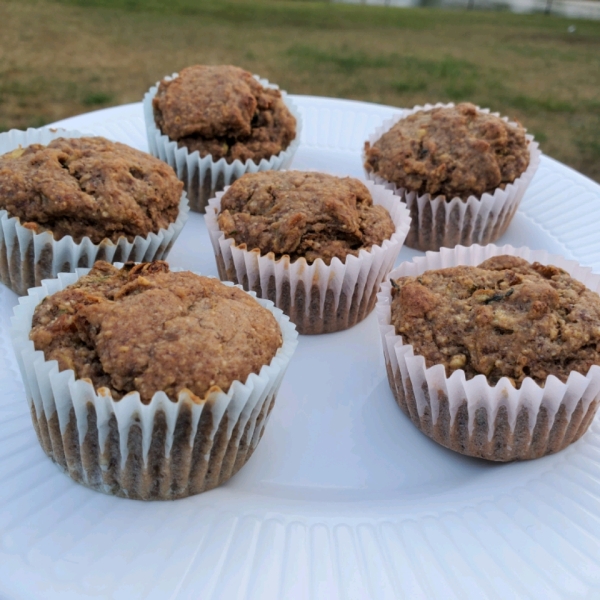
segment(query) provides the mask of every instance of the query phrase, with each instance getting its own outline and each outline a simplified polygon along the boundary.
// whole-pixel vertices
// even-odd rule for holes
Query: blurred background
[[[396,0],[340,2],[281,0],[0,0],[0,130],[41,126],[62,118],[101,108],[139,101],[148,88],[163,76],[195,63],[235,64],[271,80],[290,93],[354,99],[405,107],[441,101],[471,101],[520,121],[539,140],[543,151],[600,183],[600,0]]]

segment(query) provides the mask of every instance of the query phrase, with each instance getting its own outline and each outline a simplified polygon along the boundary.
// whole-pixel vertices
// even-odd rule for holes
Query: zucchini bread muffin
[[[350,177],[342,178],[315,172],[285,171],[287,172],[247,174],[234,183],[221,198],[221,211],[218,217],[218,223],[225,236],[233,238],[237,245],[245,244],[249,251],[257,247],[262,254],[273,253],[276,260],[287,254],[292,262],[304,258],[309,265],[319,258],[329,265],[334,257],[344,261],[349,254],[358,256],[360,249],[368,250],[374,245],[380,245],[394,233],[395,227],[387,210],[382,205],[374,205],[370,191],[358,180]]]
[[[77,244],[86,236],[96,245],[106,238],[116,243],[121,236],[131,241],[137,236],[145,236],[168,226],[176,220],[183,186],[169,166],[149,155],[123,144],[100,137],[58,138],[46,146],[34,144],[0,156],[0,208],[19,218],[23,226],[37,233],[50,231],[56,241],[69,234]]]
[[[148,404],[156,391],[162,390],[174,402],[183,388],[203,399],[211,387],[216,385],[226,393],[234,380],[245,381],[250,373],[258,373],[262,366],[269,363],[281,345],[281,332],[272,314],[239,288],[225,286],[215,279],[198,276],[190,272],[170,272],[167,263],[158,261],[153,263],[127,264],[120,270],[105,262],[97,262],[89,274],[64,290],[46,298],[35,310],[30,337],[36,349],[43,351],[46,360],[57,360],[59,370],[72,369],[78,379],[89,378],[96,388],[107,388],[115,400],[131,392],[138,392],[143,403]]]
[[[101,137],[58,137],[46,145],[33,143],[25,147],[19,146],[0,156],[0,210],[4,223],[0,256],[0,272],[4,283],[23,296],[26,289],[57,273],[91,265],[99,256],[111,261],[160,257],[166,254],[183,225],[187,210],[187,200],[182,195],[182,185],[171,168],[158,159],[120,143],[113,142]]]
[[[220,66],[196,65],[183,69],[178,75],[163,79],[145,98],[146,121],[151,151],[174,167],[184,182],[190,196],[193,210],[204,212],[206,202],[216,192],[248,171],[279,169],[288,165],[297,144],[299,124],[294,107],[285,94],[264,80],[259,81],[250,73],[238,67],[225,65]]]
[[[410,206],[414,229],[409,236],[408,245],[425,250],[458,243],[486,243],[494,240],[505,231],[517,205],[512,201],[507,209],[506,186],[512,189],[536,159],[532,154],[531,138],[520,124],[508,121],[468,103],[413,111],[400,119],[372,142],[365,142],[364,166],[370,176],[394,186]],[[492,197],[498,193],[503,199],[492,213],[491,221],[476,223],[475,213],[469,215],[485,197]]]
[[[374,290],[363,291],[367,280],[356,278],[358,271],[353,271],[343,292],[333,288],[343,280],[341,272],[354,269],[362,259],[368,262],[373,249],[391,246],[394,260],[403,239],[398,242],[398,222],[407,227],[408,222],[398,209],[400,203],[384,190],[369,189],[357,179],[340,177],[314,172],[285,171],[247,174],[238,180],[221,195],[214,211],[206,217],[215,250],[221,278],[238,282],[275,302],[296,324],[301,333],[320,333],[345,328],[363,318],[374,306]],[[382,264],[378,263],[369,285],[376,287],[385,273],[378,274]],[[248,259],[240,260],[233,256],[234,249],[247,255]],[[253,261],[262,266],[263,272],[252,267]]]
[[[392,323],[404,342],[413,346],[415,353],[424,356],[427,367],[442,363],[448,377],[456,370],[463,369],[467,380],[479,374],[484,375],[490,385],[495,385],[503,377],[508,377],[518,390],[526,376],[541,384],[552,374],[565,383],[573,370],[585,375],[592,365],[600,365],[600,297],[557,267],[528,262],[518,257],[504,255],[490,258],[476,267],[462,266],[430,271],[416,277],[401,277],[392,284]]]
[[[455,197],[465,200],[472,195],[479,197],[485,192],[492,193],[497,188],[503,189],[523,173],[529,164],[530,159],[525,129],[517,124],[512,125],[489,113],[480,112],[473,104],[463,103],[456,106],[416,112],[399,121],[371,146],[369,142],[365,143],[365,168],[397,186],[421,195],[428,193],[431,197],[444,196],[448,201]]]
[[[397,353],[398,360],[413,369],[409,377],[393,374],[392,361],[387,360],[393,389],[402,408],[425,433],[437,441],[457,451],[494,460],[531,458],[558,451],[577,439],[585,432],[597,408],[599,382],[594,382],[595,373],[600,370],[600,296],[560,267],[535,261],[531,263],[518,256],[498,254],[475,266],[461,265],[398,277],[398,269],[390,274],[391,279],[381,297],[389,291],[388,321],[383,331],[389,357]],[[579,391],[573,399],[569,386]],[[431,370],[431,376],[424,378],[424,369]]]
[[[144,499],[181,497],[207,490],[225,481],[246,462],[258,440],[289,356],[294,337],[293,328],[243,290],[190,272],[171,272],[164,261],[137,264],[127,263],[120,269],[99,261],[87,275],[44,299],[35,307],[28,337],[33,343],[32,351],[42,352],[46,364],[56,360],[59,380],[66,370],[74,380],[66,412],[57,405],[54,421],[45,404],[42,415],[32,405],[32,413],[40,441],[48,455],[80,482],[109,493]],[[79,398],[76,383],[89,389]],[[87,425],[87,433],[83,438],[75,434]],[[60,422],[61,411],[68,424]]]
[[[227,162],[252,160],[257,163],[286,149],[296,136],[296,120],[286,106],[278,89],[263,87],[249,72],[234,66],[218,66],[196,65],[182,70],[176,78],[161,81],[152,103],[156,124],[163,134],[176,141],[179,147],[185,146],[190,152],[199,151],[201,157],[210,155],[216,160],[224,157]]]

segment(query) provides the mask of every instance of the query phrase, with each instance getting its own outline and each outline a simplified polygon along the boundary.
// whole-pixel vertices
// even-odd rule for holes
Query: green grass
[[[422,9],[403,9],[381,6],[364,6],[323,1],[275,0],[81,0],[55,0],[61,4],[89,8],[100,8],[141,13],[154,13],[162,15],[178,15],[200,17],[220,23],[277,27],[298,27],[306,29],[335,29],[342,30],[353,28],[361,30],[402,29],[421,30],[435,28],[438,24]],[[503,12],[501,21],[513,27],[534,28],[541,32],[552,32],[562,28],[558,20],[541,14],[521,15]],[[444,21],[446,25],[477,26],[483,23],[493,24],[498,22],[498,12],[458,11],[445,10]],[[578,21],[577,31],[579,35],[593,35],[598,31],[593,22]]]
[[[140,100],[150,85],[163,76],[195,63],[236,64],[270,79],[292,93],[331,96],[402,106],[451,101],[471,101],[522,122],[540,141],[545,152],[600,181],[599,143],[600,137],[600,22],[477,10],[407,9],[292,0],[0,0],[3,33],[0,37],[0,123],[5,129],[52,121],[96,108]],[[573,34],[567,28],[575,22],[577,29]]]
[[[330,66],[340,72],[347,74],[352,74],[361,69],[375,69],[393,66],[396,59],[396,56],[369,56],[364,52],[358,51],[354,51],[346,46],[341,48],[340,50],[326,51],[318,49],[305,45],[295,45],[287,49],[286,55],[293,59],[298,67],[302,69],[308,69],[319,68],[322,66]]]
[[[109,93],[101,92],[92,92],[85,95],[82,99],[82,103],[86,106],[95,107],[111,103],[114,99],[113,95]]]

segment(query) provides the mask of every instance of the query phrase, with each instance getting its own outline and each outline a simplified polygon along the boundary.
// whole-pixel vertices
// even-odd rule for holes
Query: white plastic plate
[[[145,503],[106,496],[75,484],[52,464],[38,445],[7,334],[15,295],[0,285],[0,599],[5,600],[108,598],[128,600],[267,599],[297,598],[340,599],[600,598],[600,428],[598,418],[581,440],[561,453],[528,463],[492,464],[458,455],[435,444],[413,426],[396,405],[387,383],[375,314],[349,331],[316,337],[302,337],[260,445],[246,467],[223,487],[182,501]],[[600,270],[600,186],[550,158],[545,157],[514,221],[500,242],[546,249]],[[303,141],[292,166],[362,177],[360,150],[370,131],[397,109],[349,101],[296,96],[304,121]],[[99,134],[146,150],[141,103],[69,118],[58,125]],[[217,272],[202,216],[193,213],[169,256],[170,264],[216,276]],[[417,253],[405,248],[400,261]]]

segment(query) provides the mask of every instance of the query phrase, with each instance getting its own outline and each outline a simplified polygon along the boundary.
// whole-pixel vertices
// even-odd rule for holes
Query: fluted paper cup
[[[129,393],[120,400],[114,400],[106,388],[95,389],[89,380],[76,378],[73,370],[58,371],[58,362],[45,360],[43,352],[36,351],[29,335],[35,308],[44,297],[63,289],[87,273],[87,269],[78,269],[76,273],[62,274],[29,291],[29,295],[21,298],[14,312],[11,337],[24,383],[33,423],[42,448],[53,461],[74,480],[92,489],[119,496],[144,500],[181,498],[211,489],[225,482],[245,464],[259,442],[287,366],[297,344],[297,333],[287,317],[269,301],[257,300],[260,304],[272,312],[281,330],[283,342],[270,364],[263,366],[259,374],[250,374],[245,382],[234,381],[227,394],[215,386],[202,399],[185,389],[174,402],[162,391],[156,392],[149,404],[142,403],[138,392]]]
[[[178,143],[162,133],[155,123],[152,102],[158,90],[159,82],[145,94],[143,101],[144,114],[149,150],[151,154],[167,163],[175,170],[187,193],[192,211],[204,213],[209,199],[246,173],[251,173],[270,170],[279,170],[288,168],[299,145],[302,126],[302,120],[299,110],[286,92],[281,90],[283,101],[296,120],[296,137],[286,149],[268,159],[262,159],[258,164],[250,159],[243,162],[238,160],[228,163],[224,157],[216,161],[209,154],[202,159],[198,151],[191,152],[185,147],[178,148]],[[255,79],[265,88],[280,89],[276,85],[255,75]],[[179,75],[175,73],[165,80],[175,79]]]
[[[586,375],[571,371],[566,384],[551,374],[541,386],[531,378],[525,378],[517,390],[505,376],[494,386],[489,385],[483,374],[466,381],[464,370],[457,370],[448,378],[442,364],[427,368],[424,357],[414,354],[413,346],[404,343],[391,323],[391,279],[407,276],[417,276],[429,270],[465,265],[476,266],[491,257],[506,254],[520,257],[528,261],[554,265],[563,269],[594,292],[600,293],[600,276],[593,274],[590,269],[556,255],[524,248],[473,245],[441,250],[402,264],[389,274],[387,281],[382,284],[376,308],[390,387],[400,408],[422,432],[437,442],[462,454],[501,462],[536,458],[559,451],[577,440],[584,434],[594,417],[600,400],[600,366],[592,366]]]
[[[391,191],[371,182],[365,182],[366,186],[373,197],[373,203],[386,207],[395,226],[395,232],[379,246],[375,245],[369,250],[360,250],[358,256],[348,255],[343,263],[337,256],[328,266],[321,258],[310,264],[303,258],[293,261],[286,255],[277,260],[272,252],[262,256],[258,249],[248,250],[245,244],[237,246],[232,238],[227,238],[219,228],[217,218],[221,208],[221,199],[225,190],[209,201],[205,219],[215,255],[220,278],[240,284],[247,290],[252,290],[260,297],[269,299],[289,316],[301,334],[313,334],[328,333],[346,329],[361,321],[373,310],[379,285],[385,276],[393,267],[410,227],[410,217],[405,205]]]
[[[166,257],[185,224],[189,211],[187,195],[182,192],[177,219],[166,228],[143,237],[137,235],[131,243],[124,235],[116,242],[106,239],[95,245],[88,236],[76,243],[70,235],[55,241],[51,232],[36,233],[21,225],[19,218],[10,216],[6,210],[0,210],[0,281],[20,295],[25,295],[28,288],[40,285],[43,279],[54,277],[60,272],[72,272],[77,268],[91,268],[95,261],[120,262],[133,261],[138,262],[158,260]],[[94,137],[92,134],[56,129],[29,129],[25,131],[14,130],[0,134],[0,155],[33,144],[48,145],[53,139],[62,138]]]
[[[384,179],[373,172],[367,171],[367,177],[378,184],[384,185],[393,190],[407,204],[412,218],[411,229],[406,240],[406,246],[423,251],[432,250],[436,251],[443,247],[453,247],[457,245],[486,244],[496,241],[507,229],[540,163],[541,152],[532,135],[526,134],[530,159],[528,167],[513,183],[507,184],[504,189],[498,188],[492,194],[484,193],[480,198],[473,195],[464,200],[458,197],[447,200],[444,195],[433,197],[429,194],[419,195]],[[428,104],[404,111],[387,120],[370,135],[368,140],[371,146],[396,124],[400,120],[417,112],[441,107],[448,108],[453,107],[454,103],[444,104],[439,103],[434,105]],[[489,109],[476,108],[484,113],[490,113]],[[516,125],[505,117],[501,117],[505,122]],[[498,112],[492,115],[500,116]]]

